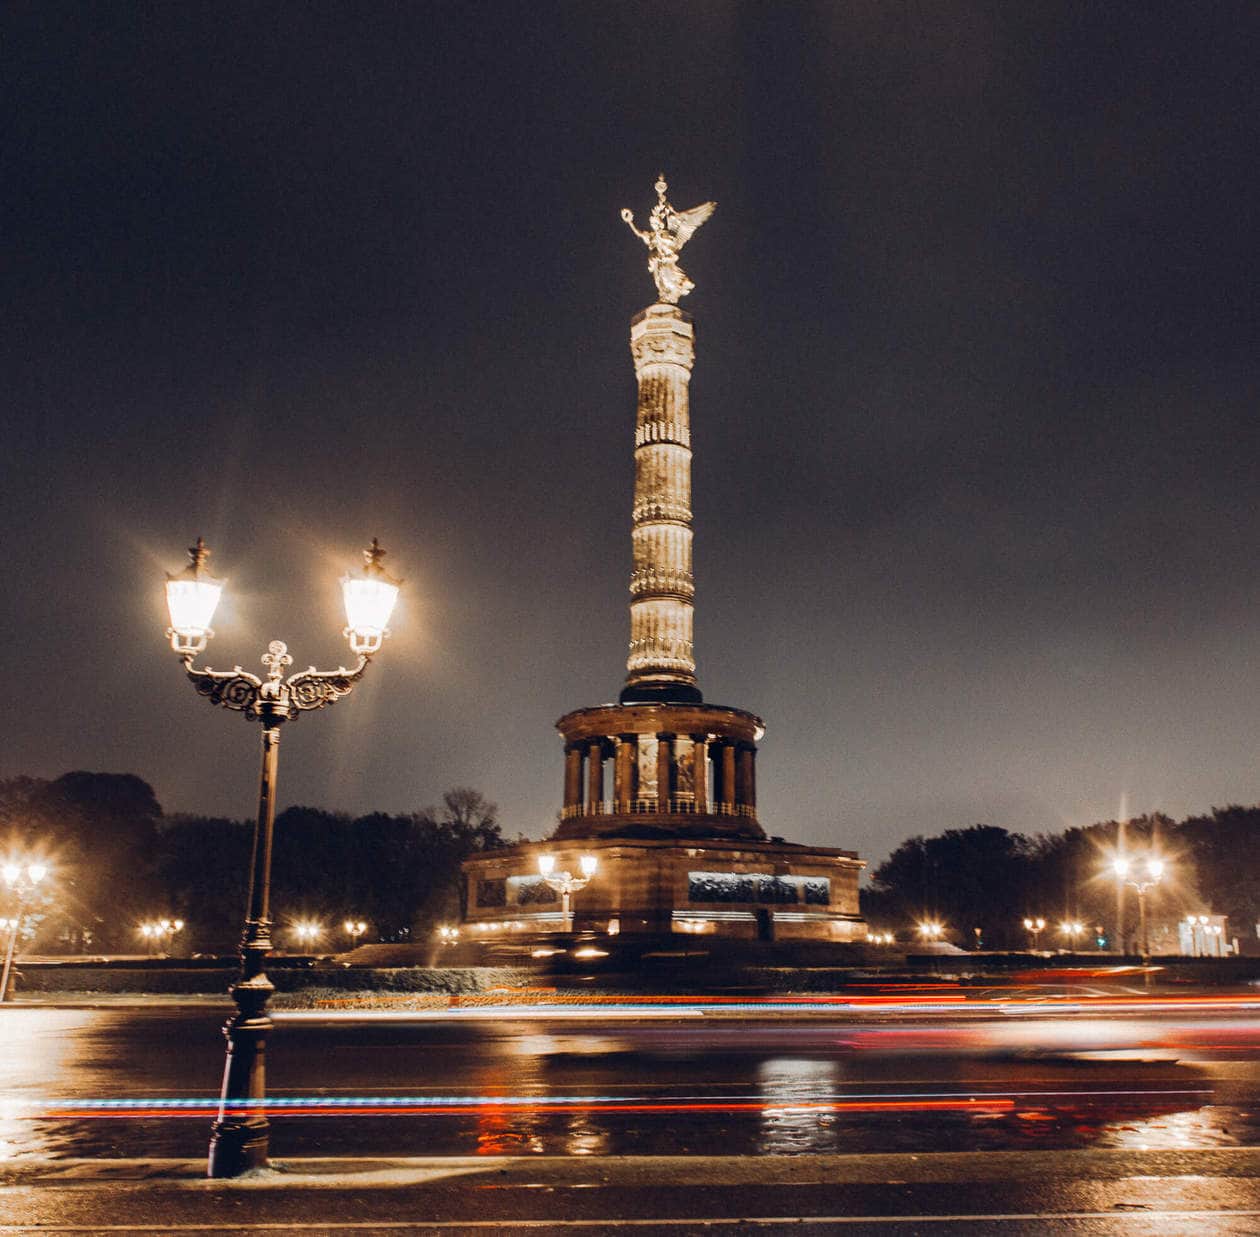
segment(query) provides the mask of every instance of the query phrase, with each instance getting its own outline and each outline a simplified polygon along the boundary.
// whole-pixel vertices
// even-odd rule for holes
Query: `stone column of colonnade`
[[[637,315],[631,325],[631,347],[638,384],[633,521],[633,569],[631,579],[631,628],[626,685],[621,694],[622,704],[638,701],[699,702],[693,647],[693,598],[691,504],[691,457],[688,388],[694,353],[694,334],[690,317],[675,305],[657,303]]]

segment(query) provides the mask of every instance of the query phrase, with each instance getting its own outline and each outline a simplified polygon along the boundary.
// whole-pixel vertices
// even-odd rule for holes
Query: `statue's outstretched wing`
[[[669,230],[677,238],[679,250],[687,242],[697,229],[709,219],[716,208],[716,202],[710,201],[683,212],[672,211],[669,222]]]

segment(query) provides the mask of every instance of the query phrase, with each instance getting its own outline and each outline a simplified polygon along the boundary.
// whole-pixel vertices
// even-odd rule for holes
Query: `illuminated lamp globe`
[[[167,576],[166,597],[170,626],[168,630],[173,650],[183,654],[202,652],[213,633],[210,625],[225,583],[213,578],[204,570],[210,551],[200,536],[194,546],[188,549],[189,563],[178,576]]]
[[[347,573],[341,580],[347,623],[345,633],[355,654],[367,656],[380,650],[384,638],[388,633],[388,622],[396,603],[401,582],[386,573],[381,563],[385,552],[376,538],[364,553],[365,566],[359,571]]]
[[[550,876],[555,868],[555,856],[550,854],[538,855],[538,869],[540,874],[544,877]]]
[[[580,859],[580,865],[583,875],[589,880],[596,871],[598,864],[596,857],[589,855],[583,855]]]

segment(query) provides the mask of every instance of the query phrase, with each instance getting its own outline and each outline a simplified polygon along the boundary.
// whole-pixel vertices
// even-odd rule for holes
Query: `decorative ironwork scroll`
[[[196,691],[212,703],[244,714],[248,719],[279,722],[296,718],[302,712],[322,708],[349,694],[366,669],[370,658],[362,654],[354,668],[339,667],[335,670],[321,671],[312,666],[283,680],[283,670],[293,662],[283,641],[272,641],[262,660],[269,672],[266,683],[237,665],[231,672],[195,667],[191,653],[182,659],[185,670]]]

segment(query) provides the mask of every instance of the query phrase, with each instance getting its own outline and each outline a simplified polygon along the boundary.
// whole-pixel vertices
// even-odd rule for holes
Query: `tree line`
[[[1069,829],[1062,833],[1031,836],[988,825],[948,830],[934,837],[913,836],[872,871],[869,887],[862,891],[862,909],[873,927],[898,931],[904,940],[923,920],[942,923],[946,938],[963,947],[1025,948],[1031,941],[1022,921],[1043,917],[1047,921],[1038,945],[1098,948],[1098,939],[1132,949],[1136,942],[1138,911],[1136,892],[1117,880],[1112,865],[1115,856],[1156,854],[1166,863],[1163,878],[1147,895],[1152,948],[1173,944],[1178,920],[1189,914],[1213,913],[1229,916],[1229,934],[1250,939],[1260,919],[1260,807],[1229,806],[1177,821],[1160,814]],[[1080,923],[1085,930],[1075,942],[1059,930],[1062,923]]]
[[[1039,945],[1134,945],[1138,902],[1109,869],[1114,854],[1157,852],[1166,862],[1166,876],[1148,897],[1152,944],[1159,948],[1184,914],[1227,914],[1230,934],[1250,938],[1260,917],[1260,807],[1229,806],[1177,821],[1160,814],[1031,836],[984,824],[909,839],[873,870],[861,904],[872,929],[896,930],[904,941],[924,919],[942,923],[947,938],[965,947],[1022,948],[1031,943],[1022,920],[1039,916],[1048,921]],[[185,923],[171,951],[217,953],[235,949],[244,917],[253,821],[164,812],[149,784],[132,774],[72,772],[52,780],[20,777],[0,781],[0,861],[11,862],[21,854],[48,863],[51,875],[27,897],[24,948],[68,953],[135,952],[146,948],[137,926],[162,918]],[[472,788],[447,791],[440,806],[411,813],[351,815],[293,805],[276,817],[271,906],[278,946],[295,947],[291,926],[302,919],[322,922],[329,933],[316,947],[327,950],[348,943],[339,931],[346,918],[366,923],[363,941],[428,940],[441,921],[458,921],[464,908],[460,864],[472,854],[507,845],[494,805]],[[1060,922],[1080,923],[1085,930],[1076,941],[1061,938]]]
[[[22,856],[47,862],[51,874],[27,895],[24,949],[69,953],[140,952],[146,947],[139,925],[162,919],[184,922],[177,936],[159,944],[173,952],[229,953],[239,942],[246,904],[254,822],[188,814],[165,814],[149,784],[131,774],[72,772],[52,780],[21,777],[0,781],[0,858],[9,863]],[[319,921],[328,934],[309,948],[332,949],[349,943],[340,928],[346,918],[367,923],[362,941],[428,940],[436,924],[461,917],[460,863],[471,854],[506,845],[495,805],[470,788],[447,791],[440,806],[400,815],[378,813],[356,816],[303,806],[292,806],[276,816],[271,903],[277,946],[297,947],[291,928],[299,920]]]

